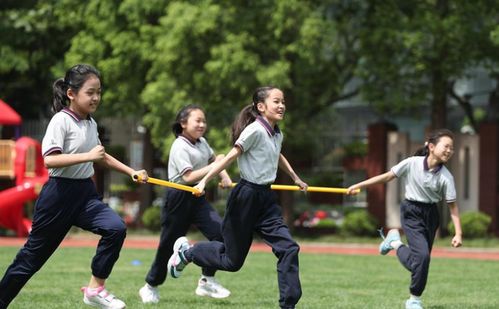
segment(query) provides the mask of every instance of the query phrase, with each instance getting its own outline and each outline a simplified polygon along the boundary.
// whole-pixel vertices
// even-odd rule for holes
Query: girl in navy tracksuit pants
[[[0,308],[6,308],[26,283],[43,265],[57,248],[70,229],[74,225],[102,236],[91,264],[92,274],[88,287],[83,288],[85,304],[105,308],[124,308],[126,304],[105,290],[104,284],[118,258],[126,233],[126,227],[122,219],[106,204],[102,202],[96,191],[95,185],[91,178],[94,172],[93,163],[98,163],[115,170],[146,181],[148,176],[144,170],[135,171],[106,153],[98,138],[97,124],[89,115],[96,111],[101,97],[100,73],[92,66],[80,64],[73,67],[67,71],[65,77],[57,80],[53,87],[54,91],[53,108],[56,113],[51,120],[42,142],[42,150],[45,165],[49,168],[49,180],[43,187],[35,204],[32,229],[25,244],[6,271],[0,283]]]
[[[437,204],[444,198],[450,209],[451,217],[455,227],[455,235],[452,239],[451,244],[454,248],[462,245],[462,233],[458,208],[456,201],[456,191],[453,177],[449,171],[444,165],[451,157],[453,153],[453,135],[451,131],[442,128],[431,133],[424,147],[416,152],[415,156],[407,158],[396,165],[389,171],[354,185],[348,188],[348,194],[353,193],[354,190],[376,184],[388,182],[395,178],[405,179],[405,199],[401,204],[401,218],[402,228],[407,238],[408,246],[402,243],[397,229],[390,230],[384,240],[380,245],[380,253],[384,255],[394,248],[398,257],[403,266],[411,272],[410,298],[405,303],[407,309],[422,309],[422,302],[420,298],[425,288],[429,271],[430,257],[433,243],[439,223]]]
[[[222,230],[223,242],[216,241],[196,243],[191,249],[185,237],[179,238],[174,245],[174,252],[168,263],[169,269],[173,277],[178,277],[187,263],[191,261],[202,267],[209,267],[229,271],[236,271],[241,268],[249,251],[253,236],[256,231],[271,248],[278,259],[277,268],[279,291],[279,305],[283,308],[294,308],[301,296],[298,256],[299,246],[292,238],[282,216],[281,209],[277,202],[276,194],[271,191],[270,185],[275,180],[278,166],[282,169],[305,191],[308,186],[296,174],[286,159],[281,153],[282,135],[276,124],[283,119],[285,108],[283,91],[273,87],[261,87],[254,92],[252,104],[243,109],[233,127],[233,137],[234,147],[223,159],[216,163],[212,170],[202,179],[196,187],[203,192],[207,182],[237,158],[242,179],[231,192],[227,202],[227,207]]]
[[[222,220],[219,215],[203,196],[195,196],[189,192],[176,189],[167,188],[165,203],[161,215],[161,232],[160,241],[154,261],[145,279],[146,283],[139,291],[143,303],[159,303],[159,292],[157,287],[165,282],[167,274],[167,260],[173,253],[172,248],[176,239],[186,234],[192,223],[210,240],[222,240],[221,230]],[[220,160],[224,156],[216,156],[204,137],[207,128],[205,115],[200,106],[191,104],[184,107],[179,111],[172,128],[176,138],[171,147],[169,156],[168,169],[168,175],[169,181],[182,184],[195,184],[209,171],[216,160]],[[203,268],[201,277],[195,292],[198,296],[206,296],[216,298],[224,298],[229,296],[230,292],[216,281],[214,277],[216,270],[211,268]],[[225,170],[220,173],[222,186],[231,186],[231,179]]]

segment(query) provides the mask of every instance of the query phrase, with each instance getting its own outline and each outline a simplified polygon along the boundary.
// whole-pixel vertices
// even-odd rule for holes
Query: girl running
[[[380,245],[379,250],[382,255],[386,255],[391,250],[396,250],[397,256],[403,266],[411,272],[410,298],[405,303],[406,309],[423,309],[422,302],[420,298],[426,286],[430,261],[430,256],[435,236],[439,223],[437,204],[444,198],[450,210],[451,218],[455,227],[455,235],[450,243],[454,247],[460,247],[462,243],[462,233],[458,208],[456,201],[456,193],[454,179],[450,172],[444,165],[451,157],[453,153],[453,133],[445,128],[431,133],[424,147],[417,151],[415,156],[407,158],[393,167],[387,172],[351,186],[348,189],[348,194],[352,194],[354,190],[376,184],[385,183],[397,178],[405,180],[405,199],[401,204],[401,220],[402,228],[407,238],[408,247],[401,242],[399,231],[395,229],[391,229]]]
[[[164,283],[167,273],[167,266],[165,262],[173,253],[172,248],[175,240],[188,232],[189,227],[193,224],[210,240],[222,241],[221,228],[222,220],[218,214],[208,202],[204,196],[195,196],[188,192],[172,188],[168,188],[166,192],[165,204],[161,214],[161,222],[162,226],[160,240],[155,259],[145,279],[146,284],[138,291],[143,303],[159,303],[159,297],[158,286]],[[169,181],[189,185],[198,183],[210,170],[216,161],[220,160],[223,156],[216,156],[204,137],[207,128],[205,115],[201,107],[194,105],[187,105],[179,111],[172,128],[176,139],[172,145],[170,150],[168,167]],[[198,296],[207,296],[215,298],[226,298],[231,292],[218,283],[214,276],[216,269],[204,267],[195,292]],[[219,172],[222,186],[231,186],[231,179],[225,170]]]
[[[57,80],[53,86],[53,109],[55,113],[48,126],[42,142],[42,152],[45,164],[49,171],[49,180],[43,187],[35,204],[32,229],[25,244],[6,271],[0,283],[0,308],[6,308],[29,280],[44,264],[57,248],[73,225],[102,236],[91,264],[92,274],[88,286],[83,288],[83,300],[85,304],[102,308],[125,308],[125,303],[107,291],[104,286],[118,257],[126,235],[126,227],[123,220],[106,204],[98,196],[95,185],[91,178],[95,172],[92,164],[96,163],[147,182],[148,175],[144,170],[136,171],[107,154],[99,139],[95,120],[90,116],[98,107],[101,97],[101,86],[100,73],[91,65],[79,64],[69,69],[64,77]]]
[[[178,238],[173,247],[173,253],[168,262],[168,268],[172,277],[178,278],[186,265],[191,261],[199,266],[234,272],[241,268],[249,251],[253,238],[253,233],[257,232],[267,244],[271,246],[278,260],[277,264],[278,282],[280,294],[279,302],[280,308],[294,308],[301,296],[301,286],[299,278],[299,265],[298,260],[299,246],[292,238],[288,228],[284,222],[276,194],[272,192],[270,186],[275,180],[278,166],[286,172],[303,191],[308,187],[296,174],[285,157],[280,153],[283,137],[276,123],[283,119],[285,111],[285,104],[283,92],[275,87],[263,87],[257,89],[253,96],[253,103],[243,109],[234,124],[232,132],[234,147],[223,159],[215,163],[214,167],[203,177],[196,187],[202,192],[207,182],[215,175],[224,169],[237,158],[241,176],[241,180],[231,192],[228,201],[222,229],[223,241],[200,242],[191,247],[185,237]]]

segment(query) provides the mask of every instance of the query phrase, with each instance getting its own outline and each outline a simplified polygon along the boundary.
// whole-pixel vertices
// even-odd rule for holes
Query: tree
[[[447,107],[450,100],[454,99],[463,109],[471,124],[476,127],[476,123],[469,95],[457,93],[454,85],[457,80],[468,76],[470,68],[481,66],[495,56],[496,51],[491,47],[490,33],[497,23],[497,13],[499,6],[496,2],[486,0],[470,2],[465,1],[428,0],[407,2],[389,1],[371,1],[364,27],[365,31],[362,36],[363,52],[360,71],[364,81],[363,94],[368,101],[372,102],[382,111],[388,114],[414,108],[416,106],[427,105],[431,111],[431,126],[435,128],[447,126]]]
[[[51,100],[52,86],[54,78],[50,68],[60,62],[69,46],[69,39],[75,34],[75,30],[72,26],[65,27],[58,23],[58,19],[51,3],[29,0],[11,1],[7,0],[0,3],[0,81],[0,97],[8,103],[25,118],[37,118],[42,114],[48,114]]]
[[[251,1],[228,1],[221,3],[206,0],[193,2],[173,1],[168,4],[165,14],[153,28],[156,40],[148,58],[151,64],[147,84],[142,94],[142,99],[149,109],[144,121],[151,127],[155,143],[166,153],[171,141],[163,138],[170,135],[164,119],[173,119],[175,112],[184,104],[194,102],[202,104],[206,109],[211,129],[208,137],[216,137],[215,146],[228,148],[228,138],[221,139],[234,117],[244,105],[249,104],[252,91],[259,85],[273,84],[284,90],[287,103],[287,114],[285,122],[287,137],[285,151],[291,155],[293,161],[307,161],[318,141],[314,136],[313,125],[309,120],[342,98],[355,94],[357,89],[345,94],[346,85],[353,79],[357,61],[358,8],[362,8],[358,1]]]

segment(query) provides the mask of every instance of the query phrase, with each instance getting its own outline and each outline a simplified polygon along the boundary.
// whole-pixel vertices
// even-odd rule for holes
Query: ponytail
[[[428,147],[430,143],[434,145],[435,145],[439,142],[440,138],[445,136],[454,139],[454,135],[451,130],[445,129],[439,129],[434,131],[433,131],[429,134],[427,139],[424,144],[424,146],[416,150],[416,151],[413,156],[427,156],[429,153],[429,149]]]
[[[59,111],[68,106],[69,99],[67,96],[68,85],[64,82],[64,78],[59,78],[54,82],[53,86],[53,90],[52,111],[55,113],[59,112]]]
[[[53,92],[52,109],[54,113],[56,113],[68,106],[70,101],[67,95],[67,90],[71,89],[76,95],[87,80],[90,76],[94,76],[101,80],[100,72],[97,69],[90,65],[84,64],[79,64],[70,68],[66,73],[64,78],[60,78],[55,81],[53,85]]]
[[[256,118],[259,114],[254,103],[243,108],[237,117],[232,126],[232,144],[234,145],[243,130],[250,124],[255,121]]]

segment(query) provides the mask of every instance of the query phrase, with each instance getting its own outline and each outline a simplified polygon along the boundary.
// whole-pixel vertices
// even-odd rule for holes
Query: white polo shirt
[[[263,117],[258,117],[255,121],[246,127],[241,133],[235,144],[242,150],[242,154],[238,158],[238,164],[241,177],[250,182],[263,185],[269,184],[274,182],[276,177],[283,138],[283,137],[277,125],[273,128],[270,125]]]
[[[447,203],[456,202],[456,190],[453,176],[443,164],[431,171],[429,170],[427,162],[427,157],[419,156],[415,156],[405,159],[390,169],[398,178],[405,178],[405,198],[412,201],[427,203],[436,203],[444,199]]]
[[[42,141],[42,154],[44,157],[50,154],[58,151],[64,154],[75,154],[88,152],[96,146],[101,144],[98,136],[97,125],[94,119],[89,116],[87,119],[82,119],[76,114],[67,108],[65,108],[53,116],[49,123],[44,137]],[[49,168],[49,175],[52,176],[79,179],[85,179],[94,175],[93,162],[86,162],[65,167],[53,168]]]
[[[184,136],[178,136],[171,146],[169,155],[168,168],[168,177],[171,182],[182,184],[187,184],[183,181],[182,177],[186,172],[200,169],[206,166],[214,160],[214,152],[203,136],[194,144]]]

